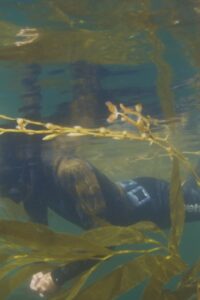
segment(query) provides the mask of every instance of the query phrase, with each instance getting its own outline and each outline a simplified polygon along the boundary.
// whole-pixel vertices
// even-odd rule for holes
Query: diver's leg
[[[153,178],[144,177],[144,178],[135,179],[141,187],[145,189],[149,197],[146,197],[146,201],[140,201],[140,204],[136,208],[135,213],[137,221],[146,220],[152,221],[161,227],[169,227],[171,222],[170,221],[170,183],[166,182],[166,181]],[[189,177],[187,181],[183,184],[182,189],[182,193],[184,201],[185,211],[185,221],[188,222],[196,221],[200,220],[200,188],[197,184],[194,177]],[[199,172],[200,168],[200,164],[198,164],[199,169],[195,171]]]
[[[162,180],[151,178],[144,178],[135,179],[140,186],[144,187],[147,192],[150,196],[149,202],[147,201],[140,206],[137,209],[137,216],[140,216],[144,219],[151,220],[157,224],[162,227],[170,226],[170,183]],[[185,222],[200,221],[200,187],[197,183],[193,175],[191,175],[181,187],[184,200],[185,212]],[[195,169],[198,176],[200,176],[200,159]]]
[[[150,221],[156,224],[160,227],[164,228],[170,226],[170,220],[169,197],[169,184],[167,181],[150,177],[140,177],[133,180],[122,181],[118,183],[124,188],[127,196],[126,202],[129,203],[129,209],[127,213],[126,219],[127,225],[142,221]]]

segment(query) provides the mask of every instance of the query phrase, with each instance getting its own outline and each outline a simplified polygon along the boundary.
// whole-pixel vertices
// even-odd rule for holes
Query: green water
[[[199,28],[200,16],[200,0],[194,0],[131,0],[111,0],[107,1],[81,0],[41,0],[14,1],[8,0],[0,0],[0,114],[16,117],[27,117],[64,124],[79,125],[90,127],[107,126],[105,102],[109,100],[117,104],[121,102],[131,106],[142,102],[144,113],[162,119],[178,116],[183,120],[170,128],[162,128],[162,134],[169,134],[169,140],[187,155],[193,166],[197,162],[199,154],[200,110],[200,77],[199,72],[200,60],[199,56],[200,50]],[[73,141],[78,156],[87,159],[114,180],[133,178],[137,176],[151,176],[169,180],[171,169],[170,161],[163,151],[146,143],[84,138]],[[200,251],[199,233],[200,224],[194,223],[185,226],[181,249],[182,256],[190,265],[198,260]],[[22,219],[27,217],[22,207],[8,203],[1,199],[0,214],[2,218],[15,219]],[[57,230],[76,232],[77,228],[50,212],[50,226]],[[30,292],[25,284],[23,289],[14,293],[9,299],[39,299]],[[137,290],[119,298],[121,299],[138,299],[140,291]],[[115,129],[127,129],[127,125],[118,123],[109,126]],[[68,141],[58,142],[54,145],[59,148],[68,145]],[[182,168],[182,181],[189,172]]]

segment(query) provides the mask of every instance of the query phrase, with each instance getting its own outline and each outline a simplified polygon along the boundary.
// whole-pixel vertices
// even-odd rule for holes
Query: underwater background
[[[79,125],[86,127],[108,126],[113,129],[125,130],[128,126],[120,123],[107,124],[106,119],[108,115],[105,103],[110,100],[115,104],[123,103],[128,106],[142,104],[144,113],[153,117],[163,119],[179,117],[181,121],[174,125],[168,132],[170,142],[187,155],[193,166],[199,159],[200,107],[200,76],[199,72],[200,62],[200,0],[122,0],[97,1],[93,0],[28,0],[24,1],[0,0],[0,113],[14,117],[22,117],[70,126]],[[73,139],[73,146],[77,155],[90,161],[114,181],[132,178],[136,176],[153,176],[157,178],[170,179],[171,166],[169,158],[155,146],[147,143],[89,138],[89,137]],[[199,233],[200,225],[199,222],[185,225],[180,251],[185,261],[191,264],[199,259],[200,247]],[[22,208],[7,199],[0,199],[0,215],[2,219],[10,219],[23,220],[26,216]],[[51,228],[72,233],[81,230],[49,210]],[[9,299],[40,299],[25,286],[12,293]],[[122,300],[139,299],[140,287],[118,298]],[[190,174],[182,167],[182,180]],[[65,142],[60,141],[61,145],[57,144],[55,151]]]

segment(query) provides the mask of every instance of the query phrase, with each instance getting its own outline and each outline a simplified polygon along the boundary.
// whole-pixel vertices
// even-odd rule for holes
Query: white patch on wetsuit
[[[189,213],[200,213],[200,204],[194,203],[196,204],[187,204],[183,205],[185,206],[185,211]]]
[[[151,198],[147,191],[140,185],[135,181],[131,180],[126,180],[128,181],[123,181],[117,182],[126,192],[129,199],[134,205],[134,206],[139,207],[137,206],[143,205],[151,200]]]

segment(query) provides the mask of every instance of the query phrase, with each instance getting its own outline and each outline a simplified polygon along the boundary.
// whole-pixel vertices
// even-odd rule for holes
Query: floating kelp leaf
[[[142,113],[142,108],[143,110],[142,104],[136,104],[135,107],[136,112],[141,113]]]
[[[99,228],[91,230],[87,232],[82,235],[85,239],[91,240],[97,244],[101,243],[101,245],[106,247],[123,245],[128,244],[148,243],[149,244],[154,243],[152,244],[157,244],[161,245],[158,241],[151,239],[147,237],[133,225],[125,227],[115,226],[110,225],[112,226],[106,226],[102,228]]]
[[[155,223],[148,221],[142,221],[140,222],[139,222],[135,224],[134,223],[134,228],[141,231],[150,232],[154,232],[159,234],[165,237],[166,239],[167,237],[164,231],[159,228],[161,227],[158,227]]]
[[[79,132],[71,132],[66,135],[72,137],[77,137],[86,135],[86,134]]]
[[[90,299],[101,300],[109,300],[114,299],[122,294],[135,287],[153,274],[157,266],[162,262],[163,258],[162,256],[155,256],[145,255],[136,258],[133,260],[117,268],[109,274],[82,291],[78,295],[77,300],[86,300]]]
[[[81,255],[81,253],[88,253],[96,255],[105,255],[109,254],[109,250],[100,245],[95,244],[91,241],[85,240],[82,237],[70,235],[68,234],[56,233],[49,229],[45,226],[37,224],[20,222],[14,221],[10,221],[0,220],[0,235],[2,239],[15,243],[24,247],[28,247],[32,249],[39,250],[43,250],[47,249],[47,253],[59,253],[59,252],[63,254],[67,252],[78,253]]]
[[[185,286],[177,289],[177,290],[171,293],[174,295],[175,299],[176,300],[198,300],[200,299],[196,297],[197,289],[197,285],[192,285],[194,286]]]
[[[38,27],[32,39],[27,41],[36,41],[28,44],[19,44],[23,47],[16,47],[16,35],[25,28],[17,28],[17,31],[12,33],[10,38],[0,41],[0,54],[3,60],[11,60],[27,62],[52,62],[50,61],[58,62],[65,61],[70,63],[80,61],[87,61],[91,63],[102,64],[136,64],[139,62],[147,61],[147,54],[145,50],[141,51],[144,48],[138,47],[141,43],[141,38],[131,39],[128,38],[133,31],[133,27],[129,32],[129,29],[116,32],[116,29],[113,31],[76,28],[68,30],[60,30],[44,28],[40,28]],[[3,26],[12,27],[15,25],[13,24],[4,22]],[[78,42],[79,46],[76,52],[74,50]],[[44,51],[37,51],[42,47]],[[49,51],[50,48],[54,48],[54,51]],[[59,48],[55,46],[59,44]],[[0,27],[0,34],[2,33]],[[110,38],[112,34],[112,41]]]
[[[49,130],[56,130],[62,128],[59,126],[51,123],[47,123],[43,125]]]
[[[57,137],[59,134],[52,134],[45,136],[41,139],[44,141],[48,141],[53,139]]]
[[[106,103],[106,107],[107,106],[109,111],[113,114],[117,114],[118,111],[116,105],[114,105],[111,101],[107,101]]]
[[[6,249],[2,249],[4,250],[0,249],[0,262],[3,263],[9,259],[10,255],[8,252],[6,254]]]
[[[3,49],[4,47],[13,46],[16,40],[16,35],[20,28],[20,27],[13,23],[11,23],[0,21],[0,33],[1,37],[0,44],[0,49]]]
[[[167,283],[168,283],[170,279],[178,274],[179,274],[186,270],[186,264],[181,260],[179,256],[172,256],[160,257],[153,267],[153,270],[150,282],[149,283],[144,292],[143,298],[141,299],[146,300],[162,300],[163,298],[163,286]]]
[[[111,123],[115,121],[118,117],[119,113],[117,108],[116,105],[115,106],[112,102],[108,101],[107,100],[106,105],[108,108],[108,109],[111,113],[107,119],[108,122]]]
[[[133,114],[135,115],[136,112],[135,112],[134,108],[132,108],[128,107],[121,103],[120,102],[120,107],[123,113],[128,114],[126,115]]]
[[[26,254],[22,255],[8,257],[5,261],[2,261],[3,265],[1,265],[0,274],[0,280],[6,276],[12,271],[29,264],[38,263],[42,263],[40,262],[46,263],[50,263],[54,264],[54,267],[61,267],[65,265],[74,261],[87,260],[92,256],[89,255],[84,257],[83,255],[75,255],[74,257],[73,253],[66,252],[64,257],[64,255],[60,257],[60,254],[54,254],[54,255],[46,253],[46,255],[43,255],[45,254],[38,251],[39,252],[28,253],[31,251],[26,251]]]
[[[162,298],[159,300],[178,300],[175,295],[171,294],[169,291],[165,290],[164,290],[162,294]],[[181,298],[180,300],[182,300]]]
[[[184,294],[184,292],[190,293],[190,295],[195,293],[197,291],[197,287],[199,284],[200,266],[200,262],[197,262],[196,264],[189,269],[187,271],[182,278],[182,279],[179,284],[176,292],[179,296],[180,293],[180,295]]]
[[[3,265],[1,264],[0,273],[0,283],[1,285],[1,281],[12,273],[12,271],[14,271],[19,270],[19,269],[29,265],[39,265],[42,263],[44,264],[42,265],[48,266],[48,259],[45,260],[43,256],[39,253],[36,255],[35,256],[27,253],[25,254],[17,257],[15,256],[9,257],[9,261],[7,258],[6,262],[2,261],[1,263],[5,263]],[[54,263],[48,268],[53,268],[54,264],[56,266],[58,265],[58,261],[59,259],[57,257],[57,265],[56,262],[56,258],[54,262],[50,261],[50,263]]]
[[[15,282],[15,278],[13,276],[12,279],[14,286],[18,285],[23,281],[24,272],[32,273],[28,266],[40,262],[51,262],[58,265],[62,265],[74,260],[86,259],[95,254],[104,257],[109,254],[110,256],[115,255],[115,251],[107,251],[103,246],[111,245],[107,235],[113,235],[112,244],[115,243],[117,245],[129,242],[141,242],[152,242],[152,240],[147,240],[144,236],[144,234],[134,229],[134,226],[127,227],[122,227],[108,226],[85,233],[82,237],[77,237],[54,233],[45,227],[45,226],[28,223],[24,227],[24,223],[9,221],[0,221],[0,233],[4,239],[17,243],[24,247],[28,247],[28,249],[25,253],[11,256],[5,258],[7,262],[0,270],[0,289],[2,282],[8,282],[5,281],[10,272],[26,266],[27,271],[21,270],[21,279]],[[96,269],[97,265],[88,270],[71,289],[69,295],[70,299],[74,299],[74,298],[84,284],[87,279],[93,272]],[[12,290],[5,284],[4,294],[7,295]],[[144,224],[144,227],[140,224],[136,226],[144,229],[148,228],[150,224]],[[102,251],[91,251],[99,244]],[[77,245],[81,252],[74,255],[74,251],[77,251]],[[60,295],[64,296],[67,292],[63,291]],[[29,240],[27,235],[31,236],[31,240]],[[83,254],[88,251],[88,256]],[[37,270],[40,270],[39,265]],[[92,246],[90,241],[90,240],[92,240]]]
[[[16,127],[17,129],[24,130],[26,129],[27,123],[23,118],[17,118],[16,122],[17,122],[18,125]]]
[[[171,228],[171,236],[169,242],[169,246],[170,250],[177,250],[181,237],[184,225],[185,212],[184,205],[183,195],[182,195],[180,178],[179,169],[179,163],[177,158],[173,157],[172,173],[171,177],[170,196],[170,206]]]
[[[107,129],[105,127],[101,127],[100,129],[99,127],[99,132],[103,134],[106,134],[107,133]]]

